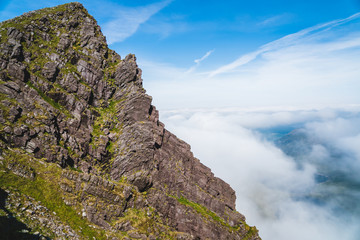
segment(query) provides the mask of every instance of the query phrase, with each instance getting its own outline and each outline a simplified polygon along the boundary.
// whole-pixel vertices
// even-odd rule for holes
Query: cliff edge
[[[118,239],[241,239],[254,240],[260,239],[255,227],[249,227],[245,222],[245,217],[235,210],[235,192],[229,185],[217,177],[192,154],[190,146],[165,129],[164,124],[160,122],[158,113],[142,86],[141,70],[137,66],[135,56],[131,54],[122,59],[117,53],[109,49],[105,38],[95,20],[80,3],[72,3],[27,13],[16,18],[0,23],[0,230],[7,239]]]

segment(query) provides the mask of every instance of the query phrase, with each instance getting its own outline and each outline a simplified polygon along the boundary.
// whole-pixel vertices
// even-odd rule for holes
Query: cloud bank
[[[160,116],[166,127],[191,145],[195,156],[212,169],[216,175],[228,182],[237,192],[237,210],[245,214],[249,223],[258,227],[261,237],[265,240],[309,239],[346,240],[356,240],[360,234],[360,190],[359,165],[360,121],[360,69],[358,65],[360,53],[360,26],[359,13],[344,19],[330,22],[312,27],[284,37],[241,56],[234,62],[201,72],[197,68],[190,72],[185,68],[151,62],[139,62],[144,71],[145,87],[154,98],[154,103],[160,110]]]
[[[360,157],[359,147],[360,131],[359,125],[360,117],[360,110],[358,106],[347,111],[336,109],[304,110],[284,110],[280,112],[272,110],[247,110],[225,109],[186,111],[162,111],[162,121],[166,123],[166,127],[191,144],[194,153],[203,163],[211,168],[217,176],[228,182],[235,190],[237,194],[237,210],[245,214],[249,223],[257,226],[260,231],[260,235],[264,240],[311,239],[322,239],[333,240],[337,239],[354,240],[359,236],[360,204],[356,201],[360,195],[360,179],[357,174],[359,169]],[[281,132],[281,127],[285,127],[287,132],[298,126],[308,138],[318,140],[305,142],[308,152],[294,156],[286,155],[280,146],[276,145],[273,138],[268,138],[270,133]],[[340,181],[337,181],[339,169],[350,178],[342,179],[343,186],[339,186]],[[292,148],[297,146],[303,150],[300,139],[294,136]],[[318,175],[327,174],[326,180],[318,181]],[[333,169],[323,169],[321,167],[331,165]],[[336,148],[336,157],[330,154]],[[333,160],[342,162],[333,165]],[[347,186],[344,182],[354,186],[354,188]],[[289,136],[285,135],[288,142]]]

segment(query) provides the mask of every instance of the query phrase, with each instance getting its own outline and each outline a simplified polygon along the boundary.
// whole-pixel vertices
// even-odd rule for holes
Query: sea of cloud
[[[301,240],[305,239],[318,240],[358,240],[360,235],[360,174],[360,116],[359,79],[360,73],[358,65],[360,53],[360,12],[349,17],[314,26],[289,35],[264,45],[253,51],[243,55],[234,61],[214,69],[200,71],[202,65],[210,58],[216,56],[217,51],[188,70],[177,66],[141,61],[139,63],[144,73],[145,87],[154,98],[154,103],[160,110],[160,117],[168,129],[190,144],[195,155],[219,177],[228,182],[237,193],[237,210],[246,215],[248,223],[258,226],[260,236],[265,240]],[[235,106],[231,108],[222,106]]]
[[[346,109],[289,110],[263,109],[227,109],[162,111],[161,117],[167,128],[190,144],[194,153],[203,163],[211,168],[215,175],[225,180],[235,189],[237,196],[237,210],[246,215],[248,223],[258,226],[261,236],[264,240],[307,239],[334,239],[357,240],[360,233],[360,205],[357,201],[360,195],[360,178],[358,174],[360,165],[360,107],[353,107]],[[276,142],[294,129],[301,130],[309,140],[305,142],[308,150],[296,156],[288,156]],[[319,175],[326,175],[324,180],[320,182],[315,179]],[[298,139],[294,138],[292,147],[296,147]],[[339,173],[348,177],[339,180]]]
[[[206,69],[206,61],[212,57],[217,57],[217,51],[212,50],[195,60],[195,65],[189,68],[139,59],[139,65],[143,70],[145,87],[154,98],[154,103],[160,110],[160,117],[168,129],[190,144],[195,155],[219,177],[230,183],[237,193],[237,210],[245,215],[249,224],[256,225],[263,240],[309,239],[314,240],[357,240],[360,235],[360,174],[360,107],[352,104],[360,103],[359,84],[360,69],[358,65],[360,53],[360,12],[346,18],[314,26],[271,42],[232,61],[228,59],[219,59],[220,66],[216,69]],[[139,26],[172,1],[162,1],[142,7],[128,8],[110,2],[100,5],[93,1],[87,1],[85,5],[101,23],[110,43],[124,40],[136,32]],[[12,1],[0,14],[2,21],[26,11],[53,5],[53,3],[28,1]],[[242,108],[220,108],[223,106],[234,106]],[[185,106],[192,110],[179,110]],[[286,105],[291,107],[268,108]],[[119,21],[125,24],[119,29]],[[165,111],[165,109],[178,109],[173,111]],[[61,3],[66,1],[60,0],[54,2]],[[108,16],[119,16],[112,19]]]

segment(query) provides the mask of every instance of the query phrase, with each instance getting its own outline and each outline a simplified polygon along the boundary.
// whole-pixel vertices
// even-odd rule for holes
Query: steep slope
[[[3,226],[13,216],[27,225],[23,233],[36,238],[41,237],[79,239],[130,239],[259,239],[256,228],[247,226],[244,216],[235,211],[235,193],[230,186],[218,178],[191,153],[190,146],[165,129],[158,117],[158,113],[142,86],[141,71],[137,66],[135,56],[130,54],[124,59],[107,47],[106,40],[96,22],[79,3],[72,3],[31,12],[11,20],[0,23],[0,164],[1,212],[0,229],[11,240],[19,232]]]

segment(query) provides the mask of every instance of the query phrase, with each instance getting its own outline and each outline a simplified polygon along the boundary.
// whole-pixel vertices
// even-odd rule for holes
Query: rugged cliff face
[[[96,22],[78,2],[27,13],[17,18],[0,23],[0,192],[0,233],[10,239],[55,238],[84,239],[176,239],[259,239],[256,228],[247,226],[244,216],[235,211],[235,194],[229,185],[214,176],[210,169],[201,164],[190,151],[190,146],[165,129],[158,117],[158,113],[142,86],[141,71],[137,66],[135,56],[130,54],[123,59],[107,47],[106,40]]]

